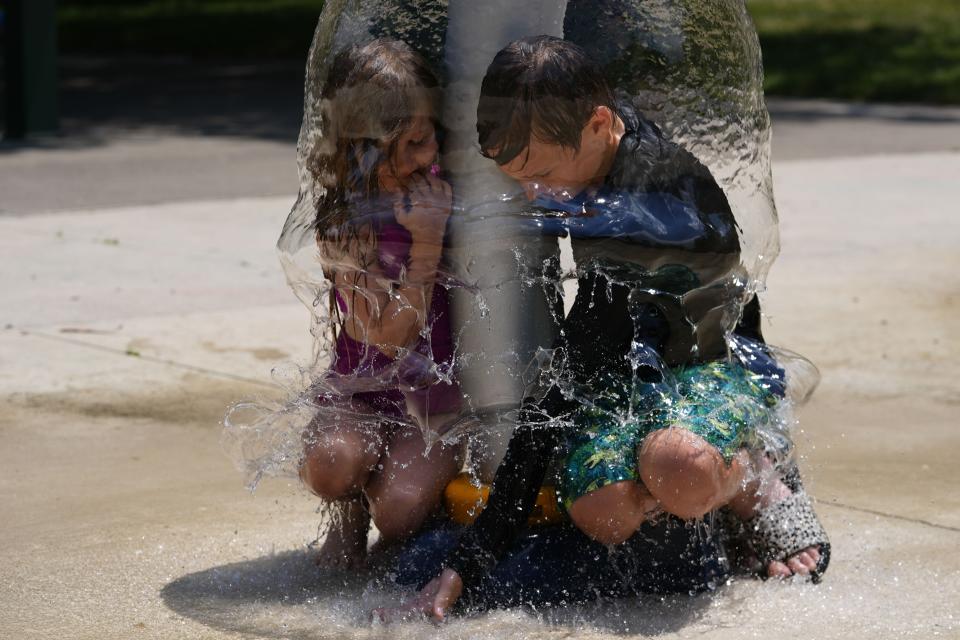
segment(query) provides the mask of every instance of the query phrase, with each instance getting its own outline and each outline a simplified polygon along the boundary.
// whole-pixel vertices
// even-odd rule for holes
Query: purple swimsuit
[[[408,400],[422,415],[458,412],[461,402],[461,394],[458,384],[435,379],[427,386],[412,385],[408,380],[416,378],[416,369],[425,369],[428,362],[436,363],[441,370],[448,371],[452,366],[454,353],[447,291],[441,285],[434,286],[428,317],[430,329],[429,339],[421,338],[410,350],[414,353],[406,357],[399,367],[400,375],[389,373],[382,390],[352,393],[352,399],[368,405],[375,413],[400,420],[406,417]],[[384,374],[384,370],[395,364],[395,360],[374,347],[355,340],[342,330],[338,333],[335,349],[335,357],[331,368],[336,374],[363,377],[378,377]],[[396,221],[380,222],[377,234],[377,257],[379,265],[389,279],[397,279],[403,266],[408,262],[412,238],[408,230]],[[339,290],[336,295],[342,313],[349,310]],[[399,389],[401,375],[404,379],[404,390]]]

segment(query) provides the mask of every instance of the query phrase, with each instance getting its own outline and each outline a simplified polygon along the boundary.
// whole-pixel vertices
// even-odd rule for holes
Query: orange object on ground
[[[483,484],[478,486],[471,482],[469,474],[461,473],[446,486],[444,494],[446,509],[451,519],[459,524],[468,525],[473,523],[485,507],[490,491],[489,485]],[[564,520],[564,516],[558,508],[555,490],[553,486],[544,486],[540,489],[533,511],[528,520],[529,525],[534,526],[550,524],[558,524]]]

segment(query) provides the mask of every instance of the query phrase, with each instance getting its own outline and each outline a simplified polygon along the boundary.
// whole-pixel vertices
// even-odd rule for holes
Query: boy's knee
[[[583,533],[600,543],[609,545],[622,543],[631,537],[644,521],[649,506],[647,493],[637,482],[627,480],[602,487],[579,498],[571,506],[569,513],[571,520]]]
[[[665,511],[683,519],[698,518],[723,505],[729,497],[728,487],[730,471],[719,452],[702,438],[682,428],[670,428],[653,432],[646,437],[639,453],[640,473],[644,483],[654,497],[659,500]]]
[[[362,488],[364,481],[370,470],[363,468],[363,458],[349,443],[330,440],[316,443],[308,448],[300,468],[300,476],[305,485],[316,495],[327,500],[336,500],[355,494]]]

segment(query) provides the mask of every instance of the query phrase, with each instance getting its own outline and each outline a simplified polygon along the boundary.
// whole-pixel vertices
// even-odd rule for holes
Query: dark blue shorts
[[[600,597],[629,597],[645,593],[662,594],[699,592],[713,589],[726,580],[730,572],[720,538],[719,527],[711,527],[702,522],[691,523],[668,517],[653,523],[646,523],[626,542],[611,549],[590,539],[572,525],[542,526],[525,530],[491,574],[482,582],[469,588],[461,600],[471,610],[523,605],[546,606],[590,601]],[[462,527],[447,525],[423,533],[411,540],[401,552],[395,570],[397,584],[422,586],[439,573],[445,557],[455,546]]]

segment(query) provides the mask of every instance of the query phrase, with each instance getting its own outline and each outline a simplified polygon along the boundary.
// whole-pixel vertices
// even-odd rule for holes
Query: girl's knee
[[[370,471],[366,466],[365,456],[351,443],[334,439],[325,439],[308,446],[300,470],[300,476],[305,485],[316,495],[327,500],[335,500],[357,494],[361,490]]]
[[[739,467],[733,468],[727,465],[719,451],[704,439],[682,428],[670,428],[656,431],[646,436],[638,456],[641,477],[652,495],[659,500],[665,511],[683,519],[698,518],[723,505],[731,498],[740,479],[736,472]]]
[[[417,532],[433,509],[437,506],[436,501],[432,501],[426,496],[414,495],[410,493],[390,493],[386,495],[376,496],[368,495],[371,517],[381,536],[387,540],[395,540],[407,538]]]

